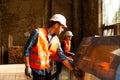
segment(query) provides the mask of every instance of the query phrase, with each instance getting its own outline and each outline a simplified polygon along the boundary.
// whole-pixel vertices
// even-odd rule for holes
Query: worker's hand
[[[81,70],[79,70],[73,69],[72,72],[76,78],[82,79],[84,76],[84,72]]]
[[[73,69],[72,72],[74,75],[75,76],[77,77],[79,73],[78,72],[77,70]]]
[[[32,77],[32,71],[30,67],[31,66],[26,66],[25,68],[25,72],[26,76],[31,77]]]

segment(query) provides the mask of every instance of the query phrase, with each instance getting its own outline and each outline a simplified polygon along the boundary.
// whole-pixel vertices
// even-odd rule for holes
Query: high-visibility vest
[[[68,44],[66,40],[62,40],[61,43],[65,44],[65,48],[64,46],[65,50],[64,52],[67,53],[70,51],[70,47],[71,43],[69,42]]]
[[[30,67],[38,70],[42,70],[50,68],[50,56],[56,54],[58,46],[58,44],[59,40],[57,36],[54,36],[51,41],[50,44],[50,46],[47,39],[48,35],[47,30],[46,28],[38,28],[38,39],[36,45],[31,48],[31,52],[29,57],[30,63]]]

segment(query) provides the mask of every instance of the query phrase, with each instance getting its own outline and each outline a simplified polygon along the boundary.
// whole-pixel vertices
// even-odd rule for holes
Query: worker
[[[72,64],[71,60],[72,61],[73,61],[72,57],[74,56],[74,53],[70,52],[71,44],[71,40],[73,36],[73,33],[70,31],[66,31],[64,35],[64,39],[62,40],[61,41],[61,45],[62,49],[68,60],[70,60],[71,63]],[[60,63],[62,62],[56,61],[56,72],[53,74],[52,79],[56,78],[54,79],[56,80],[60,80],[59,77],[60,74],[62,70],[62,65],[64,64]]]
[[[64,35],[65,36],[64,40],[61,41],[61,46],[63,51],[67,57],[68,59],[73,61],[73,59],[72,59],[75,54],[71,52],[70,53],[71,47],[71,42],[73,35],[74,34],[70,31],[66,31]]]
[[[51,64],[50,64],[52,59],[55,60],[61,61],[69,70],[73,70],[73,68],[63,53],[58,37],[63,30],[64,32],[64,28],[67,28],[66,22],[66,18],[62,15],[60,14],[56,14],[52,16],[49,21],[50,21],[50,25],[49,23],[48,27],[38,28],[34,30],[30,36],[30,37],[27,42],[24,49],[24,53],[25,67],[25,74],[30,77],[33,77],[33,80],[51,80]]]

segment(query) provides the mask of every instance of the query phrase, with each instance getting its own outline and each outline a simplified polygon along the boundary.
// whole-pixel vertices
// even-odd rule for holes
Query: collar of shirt
[[[47,28],[47,34],[48,32],[47,38],[48,36],[48,42],[50,42],[52,38],[52,36]]]

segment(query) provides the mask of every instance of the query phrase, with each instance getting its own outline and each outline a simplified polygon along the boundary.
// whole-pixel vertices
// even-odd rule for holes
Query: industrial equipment
[[[86,72],[90,73],[94,75],[102,80],[115,80],[116,71],[118,66],[120,63],[120,36],[107,36],[103,37],[91,37],[83,38],[82,42],[81,42],[77,51],[77,52],[74,57],[75,69],[78,70],[82,70]]]

